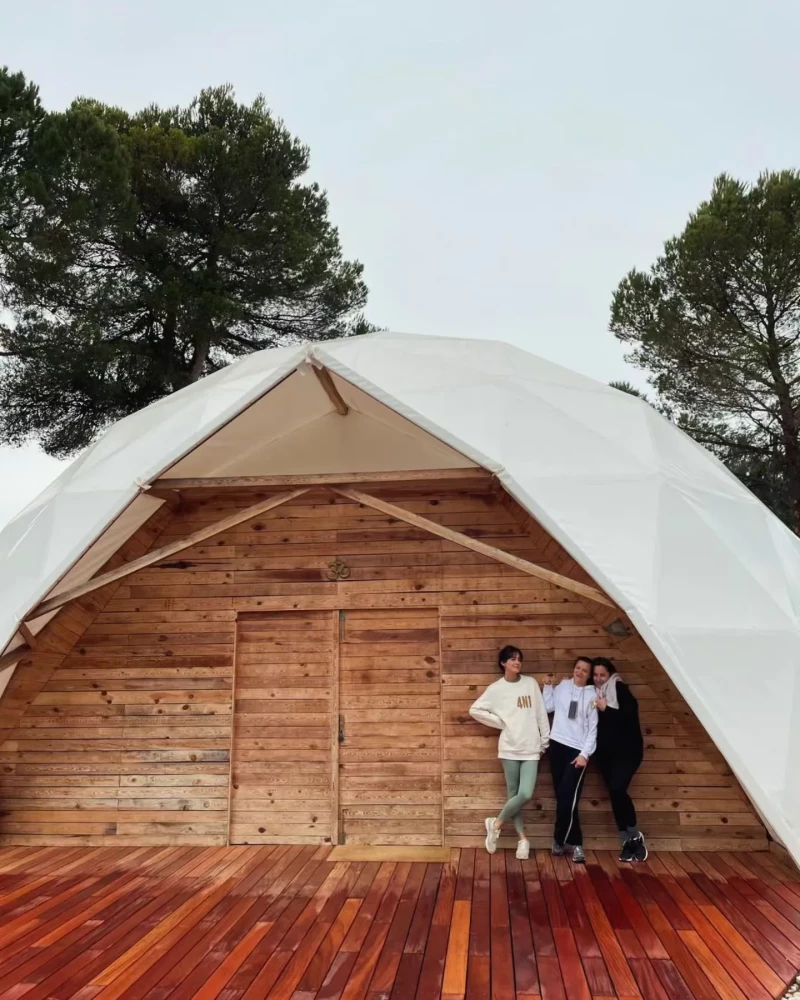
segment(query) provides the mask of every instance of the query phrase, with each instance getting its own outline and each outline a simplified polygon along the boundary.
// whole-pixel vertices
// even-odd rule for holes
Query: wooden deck
[[[581,1000],[642,997],[646,1000],[764,1000],[781,995],[800,967],[800,877],[770,853],[660,854],[641,866],[620,866],[611,853],[591,852],[585,869],[543,852],[523,863],[510,854],[453,849],[447,862],[336,860],[328,847],[266,846],[221,848],[0,848],[0,1000],[105,1000],[145,998],[188,1000],[280,998],[284,1000],[432,1000],[439,997],[496,1000]]]

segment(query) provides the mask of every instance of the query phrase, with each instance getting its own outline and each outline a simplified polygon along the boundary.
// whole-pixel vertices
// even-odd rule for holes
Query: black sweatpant
[[[549,746],[549,755],[554,789],[556,797],[556,819],[554,831],[554,840],[558,845],[583,846],[583,839],[578,809],[586,768],[573,767],[573,761],[580,755],[580,751],[551,740]]]
[[[620,831],[625,832],[633,830],[637,827],[637,818],[634,804],[628,792],[628,788],[642,761],[642,756],[635,750],[632,754],[596,752],[592,759],[600,772],[608,791],[615,820]]]

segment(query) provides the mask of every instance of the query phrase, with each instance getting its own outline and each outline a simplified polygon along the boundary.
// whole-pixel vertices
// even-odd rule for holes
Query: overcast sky
[[[395,331],[501,338],[602,380],[640,377],[626,368],[621,350],[607,330],[610,293],[629,268],[648,265],[706,194],[719,171],[753,180],[761,170],[799,166],[797,125],[799,5],[795,0],[674,0],[659,4],[630,0],[579,0],[570,4],[522,0],[402,0],[280,0],[137,0],[39,0],[34,7],[0,0],[4,60],[39,84],[46,107],[62,108],[80,94],[135,110],[150,103],[185,104],[201,87],[231,82],[243,101],[263,92],[273,110],[311,147],[313,175],[327,190],[347,255],[364,261],[370,293],[368,318]],[[33,447],[0,450],[0,526],[46,485],[61,467]]]

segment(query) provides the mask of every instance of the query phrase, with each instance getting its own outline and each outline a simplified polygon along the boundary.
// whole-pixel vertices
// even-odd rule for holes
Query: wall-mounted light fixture
[[[627,638],[630,634],[630,632],[626,625],[619,619],[616,619],[604,627],[604,630],[613,637],[618,638]]]

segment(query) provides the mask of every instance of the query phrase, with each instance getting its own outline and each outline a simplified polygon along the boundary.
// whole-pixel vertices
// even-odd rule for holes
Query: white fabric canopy
[[[297,472],[356,471],[482,466],[496,473],[506,488],[625,610],[730,764],[769,826],[800,862],[800,541],[713,457],[641,401],[500,342],[380,334],[256,353],[116,424],[0,533],[0,643],[12,643],[18,622],[48,595],[89,577],[156,507],[140,490],[159,476],[272,475]],[[340,419],[305,361],[327,366],[352,413]]]

